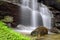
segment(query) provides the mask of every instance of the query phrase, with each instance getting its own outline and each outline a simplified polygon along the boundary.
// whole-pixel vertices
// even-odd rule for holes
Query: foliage
[[[8,27],[4,22],[0,21],[0,40],[29,40],[31,39],[27,36],[21,34],[17,32],[16,32],[10,28],[8,28]]]
[[[2,21],[7,22],[13,22],[13,17],[11,16],[4,16],[4,20],[3,18]]]

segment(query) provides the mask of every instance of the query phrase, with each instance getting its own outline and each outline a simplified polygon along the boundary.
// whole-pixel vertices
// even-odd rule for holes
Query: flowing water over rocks
[[[17,27],[20,32],[29,32],[30,33],[39,26],[43,26],[49,29],[51,29],[52,25],[51,24],[52,12],[47,8],[48,7],[41,3],[36,2],[38,1],[36,0],[21,0],[22,4],[21,2],[21,12],[20,21],[21,21],[19,25]]]

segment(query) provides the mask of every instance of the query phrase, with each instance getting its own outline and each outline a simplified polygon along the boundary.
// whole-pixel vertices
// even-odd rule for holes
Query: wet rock
[[[58,10],[60,10],[60,0],[38,0],[39,3],[41,3],[41,2],[45,4],[46,5],[50,6],[57,9]]]
[[[50,30],[50,31],[54,33],[58,33],[59,35],[60,31],[58,28],[54,27]]]
[[[37,27],[34,31],[31,32],[32,37],[33,36],[40,36],[38,37],[43,36],[47,34],[48,34],[48,29],[42,26]]]

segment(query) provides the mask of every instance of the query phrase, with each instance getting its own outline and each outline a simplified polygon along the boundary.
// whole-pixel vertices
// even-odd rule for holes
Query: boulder
[[[38,27],[30,33],[32,34],[30,35],[35,36],[40,36],[38,35],[43,36],[47,34],[48,34],[48,29],[42,26],[40,26]]]

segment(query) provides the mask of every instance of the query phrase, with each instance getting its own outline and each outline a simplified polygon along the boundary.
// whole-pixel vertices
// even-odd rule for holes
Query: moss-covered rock
[[[31,39],[27,36],[21,34],[17,32],[16,32],[10,28],[8,28],[8,27],[4,22],[0,21],[0,40],[29,40]]]
[[[37,27],[33,32],[32,30],[31,35],[36,36],[40,35],[41,36],[48,34],[48,29],[42,26]]]

